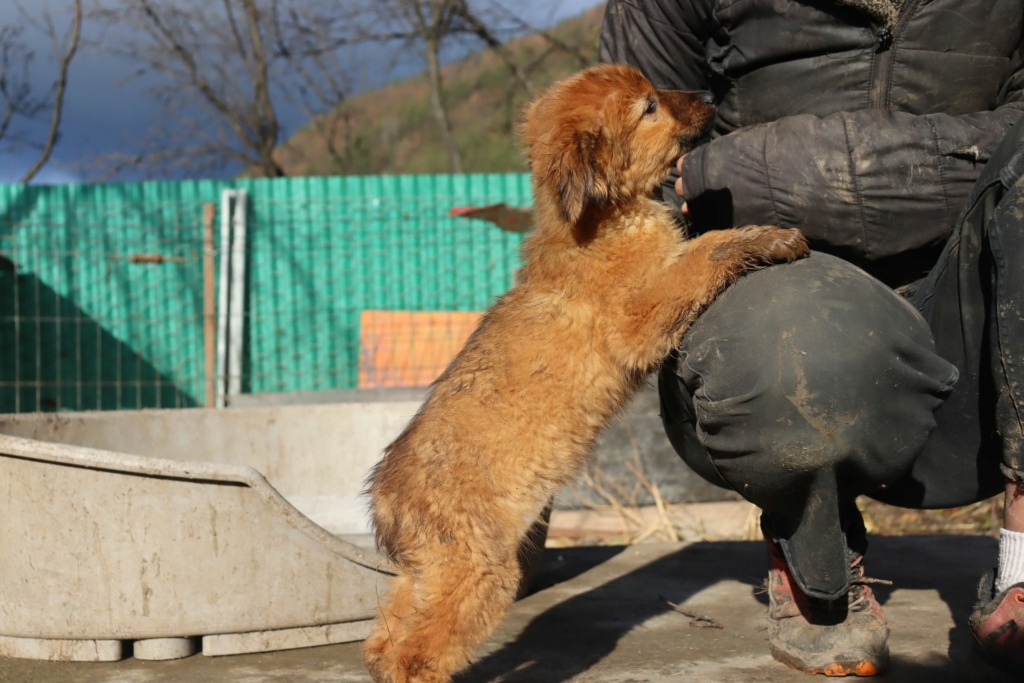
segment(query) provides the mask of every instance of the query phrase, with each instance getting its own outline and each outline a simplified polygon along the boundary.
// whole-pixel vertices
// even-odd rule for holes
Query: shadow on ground
[[[511,628],[511,635],[457,678],[458,683],[566,683],[570,681],[741,680],[746,682],[800,680],[805,676],[774,662],[768,653],[764,611],[767,600],[761,588],[766,566],[765,550],[760,542],[695,543],[635,566],[644,547],[549,549],[538,591],[522,607],[546,598],[550,606],[519,610],[534,615]],[[1006,681],[971,656],[967,618],[973,606],[976,581],[995,559],[995,543],[988,537],[923,536],[873,539],[867,565],[869,575],[894,581],[892,587],[880,586],[877,593],[893,625],[891,671],[880,680],[915,682]],[[663,598],[705,614],[722,623],[723,629],[679,629],[688,618],[674,614]],[[631,670],[636,678],[603,677],[596,672],[608,670],[613,660],[626,676]],[[571,579],[575,589],[562,588]],[[670,623],[670,628],[658,629],[659,623]]]

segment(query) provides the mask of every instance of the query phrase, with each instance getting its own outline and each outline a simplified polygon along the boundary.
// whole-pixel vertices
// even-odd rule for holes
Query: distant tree
[[[9,149],[28,147],[39,149],[39,155],[21,178],[21,183],[29,183],[48,162],[59,139],[70,66],[78,50],[81,36],[82,18],[81,0],[73,0],[71,25],[64,33],[59,32],[48,4],[37,5],[32,13],[16,2],[22,24],[0,26],[0,142]],[[40,31],[50,39],[57,64],[57,75],[44,93],[34,92],[30,70],[35,56],[23,40],[26,25]],[[41,141],[21,125],[43,119],[49,112],[49,124]]]
[[[312,120],[333,110],[349,94],[351,85],[341,59],[343,46],[379,39],[361,35],[348,20],[361,10],[360,3],[341,3],[328,0],[214,0],[207,2],[172,0],[96,0],[95,17],[107,30],[97,45],[136,64],[135,75],[155,84],[149,90],[172,114],[170,127],[152,131],[137,153],[118,155],[106,161],[108,174],[133,166],[154,175],[214,173],[233,163],[252,173],[270,178],[286,174],[276,153],[283,134],[282,108],[299,107]]]
[[[455,142],[444,94],[440,60],[440,53],[443,41],[453,30],[458,17],[457,9],[462,0],[385,0],[379,5],[382,10],[393,12],[387,16],[388,20],[402,20],[408,25],[410,39],[419,39],[423,47],[423,57],[427,66],[427,76],[430,87],[430,97],[431,111],[440,134],[443,147],[448,155],[451,173],[463,173],[462,157]]]
[[[505,51],[501,40],[497,38],[482,15],[473,10],[466,0],[380,0],[375,6],[382,24],[395,26],[408,44],[417,46],[425,64],[430,96],[430,111],[439,132],[442,145],[448,157],[450,172],[463,173],[463,159],[455,140],[446,100],[441,67],[441,55],[446,43],[457,37],[474,36],[503,58],[514,78],[530,92],[534,89],[528,78]]]
[[[538,64],[522,65],[505,48],[503,36],[527,33],[535,33],[545,38],[552,49],[570,52],[577,58],[581,67],[589,64],[588,56],[531,25],[499,0],[398,0],[380,0],[374,4],[380,24],[394,26],[408,44],[417,48],[425,64],[430,94],[431,113],[448,157],[450,170],[457,173],[463,170],[462,156],[455,142],[445,92],[441,67],[443,49],[452,42],[471,40],[494,52],[504,63],[514,83],[527,93],[534,94],[536,89],[530,79],[529,71]]]
[[[356,63],[362,45],[378,57],[373,67],[382,72],[394,65],[381,63],[379,56],[414,49],[424,62],[429,85],[431,113],[453,172],[463,172],[463,163],[452,132],[441,69],[443,51],[458,40],[470,40],[500,56],[518,88],[533,91],[528,72],[505,51],[503,37],[532,28],[495,0],[188,0],[93,0],[95,20],[106,30],[95,46],[118,55],[135,65],[134,76],[143,77],[170,116],[171,125],[147,133],[136,151],[103,160],[109,176],[131,167],[151,175],[188,175],[216,173],[233,164],[252,174],[272,177],[286,174],[284,112],[301,111],[340,173],[356,165],[346,141],[352,138],[346,101],[359,89],[369,67]]]
[[[379,64],[365,64],[364,52],[357,48],[400,38],[396,33],[381,32],[374,24],[368,10],[373,0],[351,2],[342,11],[338,3],[321,4],[307,1],[275,6],[272,23],[274,52],[286,67],[286,86],[280,89],[283,101],[303,114],[326,152],[335,171],[347,174],[356,164],[352,149],[346,143],[353,135],[351,114],[346,105],[347,99],[359,90],[370,86],[371,71],[379,68]]]
[[[28,73],[33,55],[21,41],[23,26],[2,26],[0,30],[0,101],[2,101],[3,111],[0,121],[0,138],[7,143],[11,143],[12,129],[20,116],[27,119],[35,118],[44,107],[43,101],[33,96]]]
[[[266,176],[283,175],[273,156],[280,128],[270,96],[269,79],[270,58],[264,43],[265,25],[255,0],[198,3],[169,0],[97,0],[93,16],[106,30],[96,45],[135,64],[134,77],[160,75],[153,79],[152,93],[163,105],[172,124],[143,133],[148,137],[133,142],[141,147],[134,153],[114,155],[104,160],[111,175],[128,167],[142,168],[150,174],[185,174],[215,171],[233,161],[246,167],[255,167]]]

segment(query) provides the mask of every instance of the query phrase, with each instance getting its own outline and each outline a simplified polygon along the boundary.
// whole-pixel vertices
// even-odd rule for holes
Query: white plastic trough
[[[0,415],[0,657],[79,661],[114,661],[132,652],[139,659],[172,659],[193,654],[218,655],[278,650],[365,639],[390,570],[372,546],[364,500],[360,495],[367,472],[419,407],[419,399],[268,407]],[[520,553],[525,586],[540,568],[546,527],[539,524]]]
[[[173,659],[200,651],[209,655],[276,650],[364,639],[389,571],[376,551],[341,540],[297,509],[246,461],[277,476],[302,504],[339,532],[365,533],[365,513],[355,503],[365,473],[417,406],[413,404],[346,405],[338,406],[0,416],[0,656],[72,661],[113,661],[127,655],[130,641],[137,659]],[[133,451],[142,455],[70,445],[59,441]],[[153,456],[170,451],[175,459]]]

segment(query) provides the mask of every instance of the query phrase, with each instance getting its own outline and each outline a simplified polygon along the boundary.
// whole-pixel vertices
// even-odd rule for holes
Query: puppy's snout
[[[659,91],[659,97],[668,107],[673,116],[683,124],[695,124],[699,126],[712,116],[715,110],[713,94],[707,91]]]

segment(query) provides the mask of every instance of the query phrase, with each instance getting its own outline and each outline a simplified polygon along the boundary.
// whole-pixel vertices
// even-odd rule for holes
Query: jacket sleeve
[[[1024,114],[1024,69],[1020,47],[1012,58],[994,110],[958,116],[942,114],[916,115],[875,110],[850,111],[822,118],[802,114],[739,129],[689,153],[683,165],[683,184],[693,227],[701,230],[767,222],[804,229],[814,247],[866,265],[915,250],[926,250],[946,239],[984,163],[1006,133]],[[641,69],[657,87],[672,89],[706,89],[710,83],[703,53],[715,21],[707,0],[609,0],[600,39],[601,61],[629,63]],[[661,188],[666,201],[677,206],[682,201],[673,191],[674,176]]]
[[[715,140],[688,154],[683,165],[683,187],[691,218],[698,230],[749,224],[770,223],[803,229],[814,247],[866,264],[942,242],[948,235],[985,162],[1011,126],[1019,120],[1024,109],[1018,82],[1005,103],[994,111],[958,116],[940,114],[918,115],[870,110],[841,113],[824,118],[799,115],[741,129]]]

